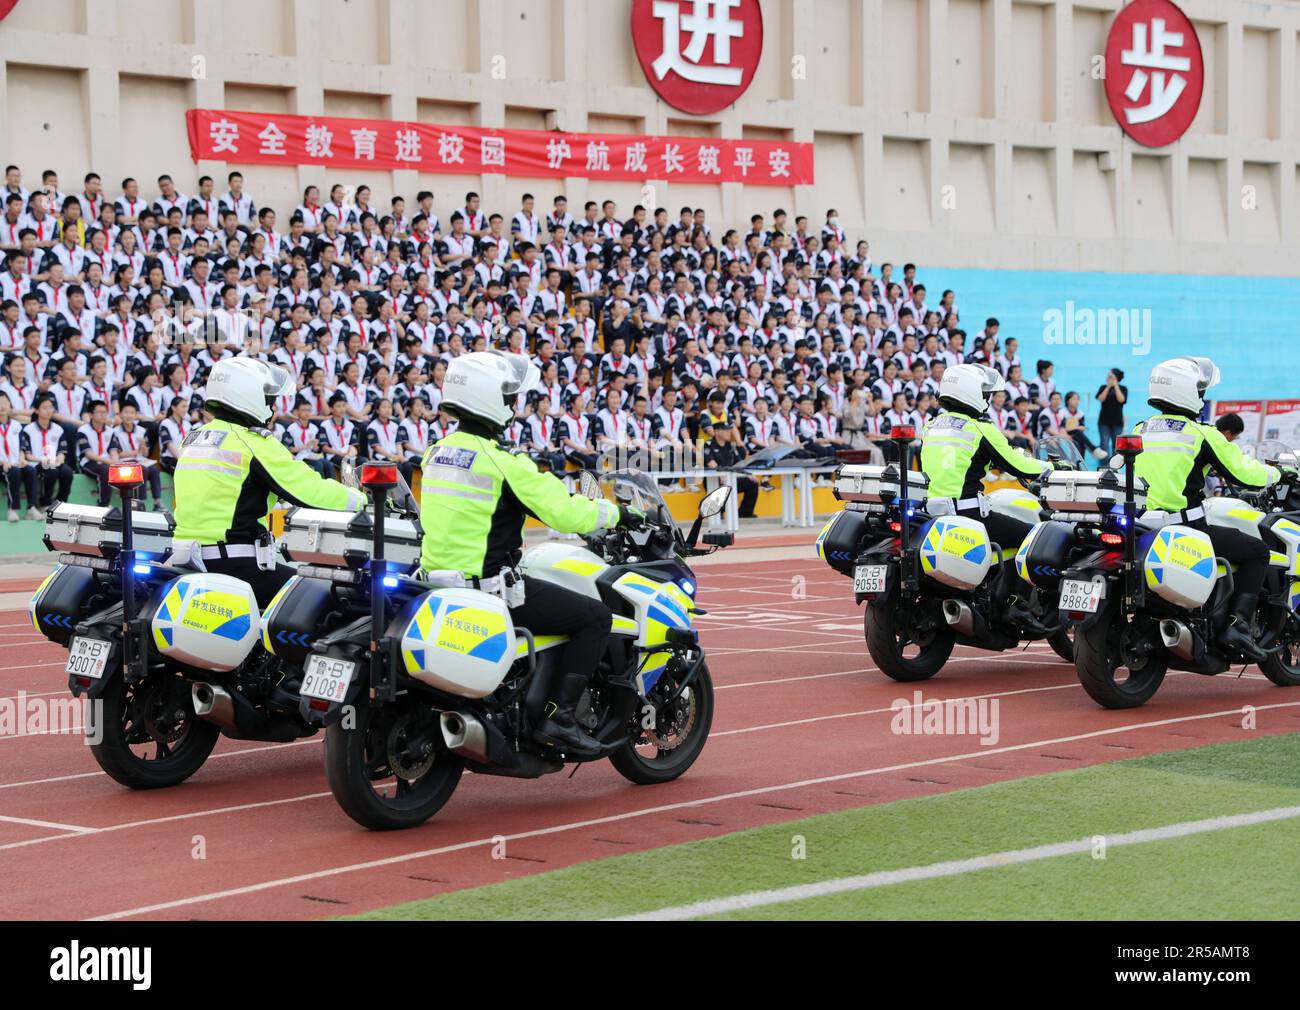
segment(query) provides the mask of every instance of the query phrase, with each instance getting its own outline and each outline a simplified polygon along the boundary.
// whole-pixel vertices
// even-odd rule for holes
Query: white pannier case
[[[248,657],[259,637],[260,617],[255,597],[250,586],[241,580],[229,576],[212,573],[198,573],[177,578],[164,589],[159,603],[150,620],[153,647],[162,655],[174,661],[204,670],[224,672],[235,669]]]
[[[280,546],[285,559],[296,564],[337,568],[358,569],[368,561],[372,552],[373,536],[373,517],[367,512],[354,513],[317,509],[295,508],[286,512]],[[409,574],[418,565],[421,547],[421,533],[413,520],[387,515],[384,524],[385,559],[391,569]]]

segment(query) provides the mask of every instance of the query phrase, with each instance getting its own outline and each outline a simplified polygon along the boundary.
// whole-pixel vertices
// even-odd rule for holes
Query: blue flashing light
[[[688,580],[679,580],[679,586],[686,595],[693,597],[696,589],[695,584]]]
[[[392,589],[396,588],[398,585],[398,578],[394,576],[386,576],[382,578],[382,583],[385,588]]]
[[[149,575],[151,571],[151,566],[148,564],[137,564],[133,566],[133,570],[136,575],[145,576]]]

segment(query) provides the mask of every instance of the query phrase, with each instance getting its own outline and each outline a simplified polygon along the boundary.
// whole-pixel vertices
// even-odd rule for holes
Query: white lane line
[[[902,710],[917,707],[915,703],[900,698],[901,705],[896,703],[887,707],[849,712],[843,712],[728,730],[710,732],[709,739],[732,736],[854,717],[859,717],[880,714],[895,714]],[[933,697],[923,699],[921,705],[956,704],[983,699],[1000,698],[1024,694],[1074,689],[1079,686],[1075,683],[982,694],[948,699]]]
[[[965,760],[981,759],[994,755],[1057,745],[1169,725],[1214,718],[1241,717],[1241,708],[1225,710],[1132,724],[1079,734],[914,761],[736,791],[539,828],[504,836],[500,835],[324,869],[127,909],[95,917],[89,921],[111,921],[156,913],[259,892],[359,871],[385,867],[478,847],[486,847],[500,843],[552,835],[736,800]],[[1255,711],[1300,707],[1300,702],[1255,706]]]
[[[168,816],[121,823],[100,827],[75,828],[59,825],[46,825],[53,827],[60,827],[68,831],[75,831],[80,835],[99,835],[143,827],[152,826],[203,817],[226,814],[323,798],[332,794],[328,791],[277,799],[183,813]],[[57,836],[46,836],[0,845],[0,851],[22,848],[76,836],[70,834]]]
[[[864,673],[879,673],[878,667],[864,667],[847,670],[807,675],[800,675],[743,682],[732,684],[715,684],[715,691],[773,685],[803,681],[832,678]],[[1005,661],[1010,657],[989,653],[951,657],[944,666],[961,662],[998,659]],[[1030,661],[1034,666],[1041,665],[1036,661]],[[777,651],[775,650],[743,650],[747,651]],[[1066,686],[1078,687],[1077,682]],[[1016,660],[1022,664],[1026,661]]]
[[[50,667],[66,667],[66,661],[32,663],[13,666],[8,666],[0,667],[0,672],[11,671],[24,671]]]
[[[86,827],[42,820],[0,815],[0,822],[10,823],[54,829],[74,834],[94,833],[97,829]]]
[[[718,898],[621,917],[615,921],[678,921],[837,894],[947,877],[1059,857],[1090,852],[1095,845],[1095,838],[1087,838],[1000,852],[977,857],[886,871]],[[1105,836],[1107,848],[1163,841],[1241,827],[1300,818],[1300,805],[1259,811],[1177,823]]]
[[[280,743],[223,751],[209,756],[208,762],[215,760],[241,756],[261,752],[321,743],[324,738],[323,734],[286,743]],[[99,771],[74,773],[33,780],[28,780],[10,783],[0,783],[0,790],[4,790],[30,786],[45,785],[88,778],[106,777],[106,773]]]

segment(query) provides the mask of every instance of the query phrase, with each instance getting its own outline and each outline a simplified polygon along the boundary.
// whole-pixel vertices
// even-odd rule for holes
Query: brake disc
[[[688,700],[680,696],[674,703],[674,717],[667,733],[661,732],[662,726],[661,720],[657,716],[654,728],[643,731],[646,743],[654,746],[661,751],[671,751],[678,747],[687,739],[694,724],[696,715],[696,702],[692,692]]]
[[[429,771],[436,759],[436,753],[430,745],[425,753],[423,747],[419,753],[411,753],[407,740],[408,731],[413,721],[409,713],[401,713],[388,731],[386,742],[386,755],[389,766],[395,776],[407,781],[416,781]]]

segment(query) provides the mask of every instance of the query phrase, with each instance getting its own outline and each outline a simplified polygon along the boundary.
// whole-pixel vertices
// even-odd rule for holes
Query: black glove
[[[618,527],[633,530],[640,530],[646,528],[646,515],[639,510],[620,503]]]

